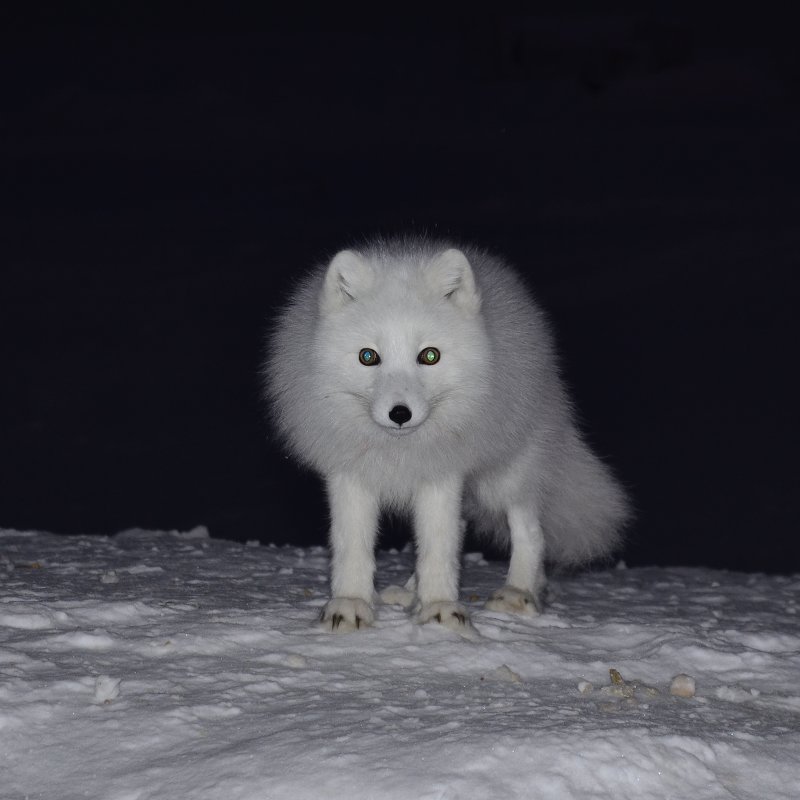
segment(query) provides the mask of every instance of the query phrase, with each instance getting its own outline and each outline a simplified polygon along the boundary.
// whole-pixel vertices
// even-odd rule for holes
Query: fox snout
[[[413,416],[412,411],[407,406],[398,404],[392,407],[388,414],[389,419],[400,427],[411,420]]]
[[[378,402],[373,404],[372,411],[373,420],[382,427],[397,431],[402,429],[404,431],[413,430],[424,422],[428,415],[428,404],[421,399],[411,398],[399,399],[395,398],[387,402]]]
[[[416,382],[406,378],[400,379],[395,378],[375,387],[371,405],[371,415],[373,419],[379,426],[390,429],[407,431],[415,428],[423,423],[429,414],[429,404],[420,385]]]

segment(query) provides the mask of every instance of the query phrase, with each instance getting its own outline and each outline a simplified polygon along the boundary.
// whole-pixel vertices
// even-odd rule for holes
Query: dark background
[[[455,6],[383,16],[330,9],[322,16],[298,12],[207,13],[199,6],[169,17],[118,6],[99,15],[81,3],[40,12],[5,10],[0,32],[0,526],[105,535],[130,526],[183,529],[205,523],[215,537],[304,544],[325,542],[326,512],[317,481],[288,462],[270,439],[256,378],[267,321],[301,271],[365,234],[422,231],[486,244],[522,269],[556,324],[565,370],[591,440],[632,490],[639,516],[622,556],[632,564],[698,564],[748,570],[800,571],[795,495],[798,488],[796,427],[797,271],[800,251],[800,56],[794,27],[777,16],[678,10],[663,2],[663,12],[528,11],[525,4],[493,5],[479,17]],[[391,527],[382,546],[402,542],[402,530]]]

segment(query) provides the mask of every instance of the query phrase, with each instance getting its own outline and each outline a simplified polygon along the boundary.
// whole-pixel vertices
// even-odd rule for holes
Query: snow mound
[[[793,800],[800,795],[800,640],[797,624],[799,578],[714,572],[695,569],[617,569],[553,579],[551,602],[540,617],[522,618],[482,608],[491,591],[502,585],[503,564],[487,563],[476,553],[465,556],[462,599],[471,611],[477,636],[469,641],[436,625],[418,626],[400,605],[379,605],[374,627],[351,634],[331,635],[314,624],[327,597],[328,554],[323,548],[262,547],[212,539],[200,528],[188,534],[134,530],[106,538],[0,531],[0,784],[3,797],[153,800],[166,797],[230,800],[297,798],[559,798],[764,798]],[[403,584],[413,569],[409,553],[380,553],[378,588]]]

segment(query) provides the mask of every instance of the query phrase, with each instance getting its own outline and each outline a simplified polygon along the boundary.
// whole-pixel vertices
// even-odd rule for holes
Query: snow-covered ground
[[[249,546],[209,538],[203,528],[185,533],[129,531],[107,538],[0,531],[0,798],[117,800],[287,798],[615,798],[755,798],[800,798],[800,578],[675,569],[615,569],[553,579],[550,606],[539,618],[523,619],[482,610],[481,603],[502,580],[502,566],[468,553],[461,585],[479,636],[469,640],[434,625],[420,627],[398,606],[381,606],[375,627],[355,634],[332,635],[312,624],[327,596],[327,554],[324,550]],[[403,582],[411,570],[411,553],[380,553],[378,587]],[[670,681],[682,672],[695,680],[695,696],[672,696]]]

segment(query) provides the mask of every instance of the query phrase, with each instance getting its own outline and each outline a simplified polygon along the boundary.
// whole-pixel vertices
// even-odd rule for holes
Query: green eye
[[[434,347],[429,347],[422,350],[419,354],[417,359],[419,364],[430,365],[435,365],[440,359],[441,355],[439,350]]]
[[[380,363],[380,356],[374,349],[368,348],[364,348],[360,350],[358,358],[361,364],[367,366],[372,366]]]

